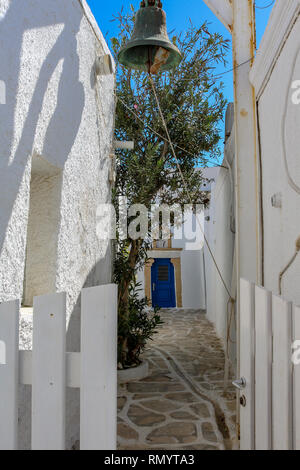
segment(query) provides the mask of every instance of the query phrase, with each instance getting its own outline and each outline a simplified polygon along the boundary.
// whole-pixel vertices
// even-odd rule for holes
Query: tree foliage
[[[209,26],[206,22],[198,28],[190,23],[186,32],[172,39],[180,49],[183,58],[180,66],[168,73],[159,74],[153,77],[161,105],[183,174],[188,183],[189,190],[195,203],[200,203],[204,196],[201,192],[201,175],[194,167],[207,166],[208,160],[217,162],[220,155],[219,143],[220,137],[219,125],[222,120],[226,103],[222,90],[223,86],[214,76],[215,65],[223,62],[229,44],[219,33],[209,33]],[[116,135],[119,140],[135,140],[135,151],[117,151],[118,167],[116,194],[126,196],[129,204],[142,203],[148,206],[160,191],[160,200],[169,204],[188,200],[168,142],[164,140],[166,136],[148,78],[146,73],[131,70],[120,65],[117,74],[117,94],[120,99],[117,104],[116,127]],[[133,9],[128,16],[119,15],[118,19],[120,28],[119,36],[112,40],[115,55],[131,36],[135,14]]]
[[[217,162],[220,156],[219,144],[220,138],[219,124],[223,117],[226,103],[222,91],[223,85],[213,76],[217,63],[225,63],[224,58],[229,45],[220,34],[209,32],[209,25],[205,22],[199,28],[190,23],[186,31],[173,39],[182,53],[182,62],[177,68],[169,72],[152,76],[167,125],[187,187],[193,203],[207,203],[207,194],[201,191],[202,181],[200,167],[206,167],[208,162]],[[117,100],[116,123],[116,139],[123,141],[133,140],[135,144],[134,151],[117,150],[117,174],[114,195],[114,201],[118,210],[118,196],[126,196],[129,206],[133,204],[143,204],[148,208],[159,199],[162,204],[190,204],[190,198],[186,192],[166,135],[148,77],[146,73],[132,70],[119,65],[116,80]],[[147,241],[128,239],[119,243],[115,267],[115,279],[119,286],[119,318],[129,319],[130,287],[134,281],[137,269],[147,260]],[[119,50],[131,37],[135,16],[135,12],[132,6],[130,13],[125,16],[122,11],[115,19],[119,24],[119,36],[112,39],[113,48],[116,58]],[[121,335],[119,341],[126,349],[129,345],[127,339]]]

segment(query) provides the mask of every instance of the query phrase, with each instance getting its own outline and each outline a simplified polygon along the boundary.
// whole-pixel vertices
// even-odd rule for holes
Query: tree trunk
[[[130,251],[128,258],[128,262],[130,267],[130,276],[123,281],[119,286],[118,299],[118,309],[124,316],[126,320],[128,320],[129,314],[129,289],[130,285],[134,279],[135,273],[135,268],[137,261],[139,250],[142,244],[142,240],[132,240]],[[122,363],[126,362],[127,348],[128,339],[123,337],[122,348]]]

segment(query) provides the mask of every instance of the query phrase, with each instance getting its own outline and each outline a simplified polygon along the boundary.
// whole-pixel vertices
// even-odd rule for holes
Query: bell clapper
[[[154,49],[156,50],[154,58],[154,62],[152,62],[153,48],[151,45],[149,48],[148,46],[148,73],[156,75],[161,67],[166,63],[169,57],[170,53],[168,50],[162,47],[155,47]]]
[[[152,46],[149,46],[148,49],[148,64],[147,62],[148,67],[148,71],[149,75],[151,73],[152,63]]]
[[[159,47],[155,55],[154,62],[150,69],[150,72],[153,74],[157,74],[159,70],[167,61],[169,57],[170,53],[169,51],[162,47]]]

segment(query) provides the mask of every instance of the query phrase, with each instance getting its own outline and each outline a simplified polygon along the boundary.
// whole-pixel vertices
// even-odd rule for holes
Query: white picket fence
[[[31,445],[33,450],[65,450],[66,394],[66,387],[80,388],[80,450],[114,450],[116,446],[117,394],[117,286],[108,285],[84,289],[81,296],[81,353],[66,352],[66,293],[41,296],[34,299],[33,314],[33,351],[19,351],[19,300],[0,304],[0,450],[14,450],[18,448],[18,392],[19,384],[32,385],[32,440]]]
[[[300,308],[268,291],[245,280],[241,280],[240,289],[240,300],[241,304],[240,319],[240,367],[241,377],[246,378],[246,387],[240,391],[240,396],[244,402],[241,406],[241,450],[300,450],[300,365],[294,365],[292,359],[294,342],[300,339]]]

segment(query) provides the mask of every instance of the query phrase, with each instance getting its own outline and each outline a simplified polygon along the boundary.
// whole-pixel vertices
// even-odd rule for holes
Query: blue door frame
[[[152,307],[171,308],[175,308],[176,306],[175,286],[174,267],[170,259],[156,259],[154,263],[151,268]]]

